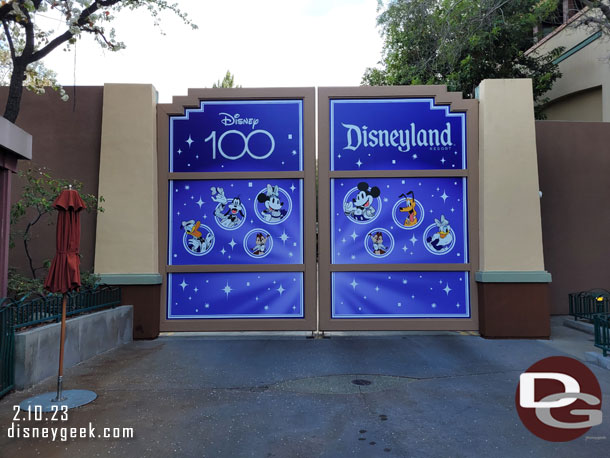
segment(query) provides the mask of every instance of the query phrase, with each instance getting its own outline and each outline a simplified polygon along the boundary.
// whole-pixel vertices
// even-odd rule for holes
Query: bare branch
[[[6,35],[10,50],[11,58],[13,60],[15,60],[16,56],[14,44],[10,32],[7,21],[5,20],[2,21],[5,34]]]

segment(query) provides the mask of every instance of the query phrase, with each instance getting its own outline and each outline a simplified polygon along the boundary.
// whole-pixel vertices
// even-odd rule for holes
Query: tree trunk
[[[20,104],[23,92],[23,82],[25,73],[26,65],[24,65],[16,59],[18,61],[14,61],[14,65],[10,83],[8,97],[5,109],[4,118],[15,124],[20,110]]]

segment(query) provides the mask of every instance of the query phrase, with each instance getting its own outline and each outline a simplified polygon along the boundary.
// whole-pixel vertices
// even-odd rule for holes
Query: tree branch
[[[14,44],[10,32],[7,21],[5,20],[2,21],[3,25],[4,31],[8,41],[10,50],[11,58],[13,60],[15,60],[16,56]]]
[[[33,54],[29,63],[42,59],[56,48],[70,40],[74,35],[68,30],[51,41],[45,46]],[[82,11],[76,23],[80,28],[87,24],[89,17],[102,7],[110,7],[120,2],[121,0],[98,0]]]

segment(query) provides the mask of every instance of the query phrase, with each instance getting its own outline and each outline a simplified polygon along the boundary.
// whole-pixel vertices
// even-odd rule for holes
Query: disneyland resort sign
[[[451,123],[446,123],[444,129],[418,129],[414,122],[406,129],[395,129],[391,130],[383,129],[370,129],[365,125],[359,126],[352,124],[340,123],[346,130],[346,144],[342,149],[355,151],[362,147],[365,148],[381,148],[388,147],[395,148],[402,152],[409,152],[412,147],[422,146],[431,147],[441,147],[453,146],[451,134]]]

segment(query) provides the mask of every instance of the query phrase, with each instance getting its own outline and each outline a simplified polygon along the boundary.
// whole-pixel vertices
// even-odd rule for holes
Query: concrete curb
[[[577,321],[573,319],[565,319],[563,322],[564,326],[584,332],[589,334],[594,335],[594,325],[583,321]]]

